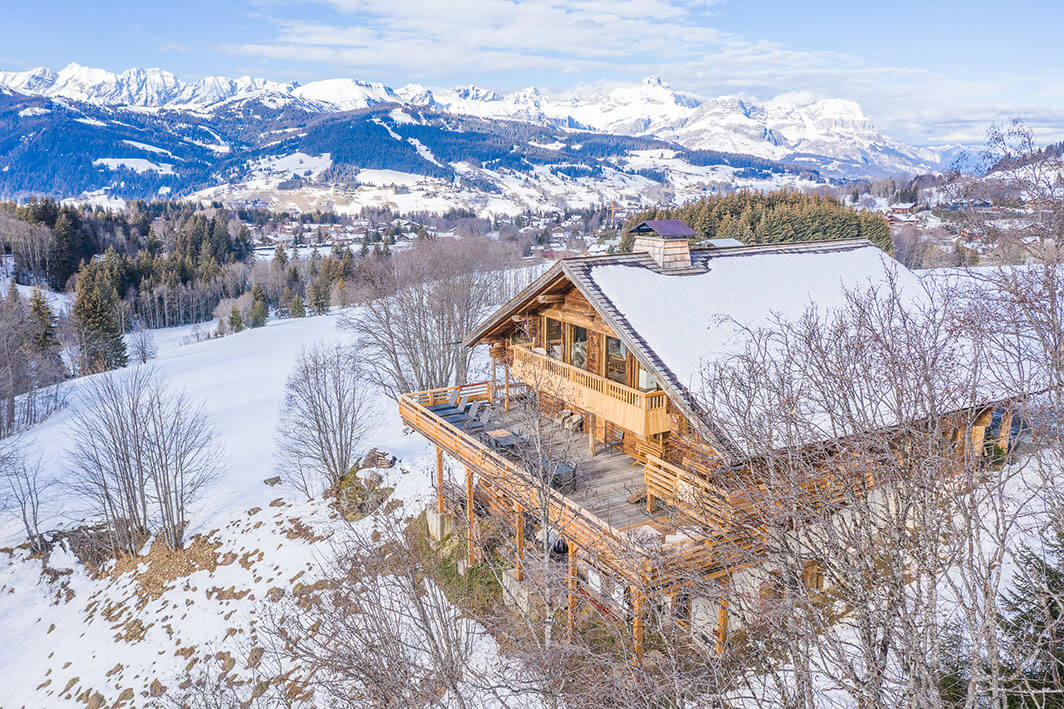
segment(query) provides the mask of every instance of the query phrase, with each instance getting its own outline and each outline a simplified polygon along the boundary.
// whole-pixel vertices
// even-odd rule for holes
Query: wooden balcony
[[[540,524],[555,528],[583,556],[614,577],[639,586],[665,587],[696,574],[702,575],[723,568],[733,561],[736,540],[722,531],[710,529],[704,534],[690,535],[690,522],[673,527],[674,516],[666,511],[655,516],[640,513],[641,520],[634,524],[631,509],[619,515],[600,503],[605,490],[592,481],[590,487],[568,495],[543,485],[520,463],[490,449],[475,436],[459,429],[427,409],[431,404],[445,402],[453,389],[473,400],[488,400],[492,395],[490,383],[483,383],[405,394],[399,398],[399,411],[404,423],[428,439],[450,456],[475,471],[479,484],[487,486],[495,496],[501,496],[509,506],[516,505]],[[594,465],[617,466],[612,461],[580,462],[591,477]],[[647,537],[645,532],[655,527],[660,534],[657,542]],[[638,468],[628,459],[636,478],[642,477]],[[608,521],[615,518],[622,527],[615,526]]]
[[[543,392],[645,438],[670,430],[672,423],[667,411],[667,397],[663,391],[644,392],[533,351],[525,346],[513,345],[513,376],[538,391]]]

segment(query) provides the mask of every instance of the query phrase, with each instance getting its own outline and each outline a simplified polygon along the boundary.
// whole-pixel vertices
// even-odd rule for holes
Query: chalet
[[[698,396],[704,365],[739,354],[741,328],[768,327],[776,314],[798,317],[811,301],[826,307],[843,305],[847,285],[884,281],[892,270],[901,287],[920,288],[914,276],[865,239],[747,246],[725,242],[692,249],[693,230],[678,220],[656,220],[635,226],[633,253],[563,258],[467,336],[465,346],[489,346],[492,380],[400,396],[399,407],[403,422],[436,444],[438,504],[430,512],[430,527],[439,535],[448,520],[460,520],[471,531],[478,523],[478,510],[488,508],[505,519],[517,543],[511,582],[522,581],[525,536],[550,532],[565,539],[571,595],[576,588],[631,615],[637,651],[642,646],[643,613],[667,605],[696,631],[722,646],[731,617],[725,600],[684,597],[679,585],[693,570],[703,578],[735,583],[737,545],[754,548],[759,542],[739,531],[752,503],[747,488],[725,485],[712,474],[720,460],[739,465],[752,454],[702,409]],[[514,446],[542,421],[556,431],[557,461],[514,454]],[[493,415],[481,425],[456,410],[455,399],[493,403]],[[465,467],[465,489],[447,488],[442,471],[444,454]],[[469,533],[468,562],[475,563],[477,550]],[[529,401],[534,419],[520,418]],[[989,412],[977,421],[986,430]]]

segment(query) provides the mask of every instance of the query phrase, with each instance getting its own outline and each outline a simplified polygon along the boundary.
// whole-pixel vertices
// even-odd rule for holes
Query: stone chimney
[[[697,234],[681,220],[647,220],[630,229],[628,233],[633,234],[635,238],[632,251],[636,253],[646,253],[650,255],[661,270],[665,272],[690,268],[691,264],[689,245],[689,238]]]

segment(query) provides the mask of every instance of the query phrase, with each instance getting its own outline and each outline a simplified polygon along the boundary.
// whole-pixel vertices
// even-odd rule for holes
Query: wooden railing
[[[713,484],[699,476],[669,463],[653,455],[648,455],[644,470],[644,478],[648,494],[681,510],[707,524],[722,530],[731,528],[738,517],[742,517],[749,511],[742,491],[731,491]]]
[[[646,575],[639,553],[625,534],[557,491],[539,482],[520,465],[490,450],[478,440],[428,410],[426,406],[446,401],[454,389],[476,401],[490,397],[490,382],[473,384],[401,395],[399,399],[399,412],[404,422],[482,476],[495,491],[504,494],[510,501],[519,503],[524,510],[555,530],[615,574],[632,582],[645,583]]]
[[[542,354],[537,353],[523,345],[513,345],[513,372],[515,377],[534,389],[544,392],[644,437],[670,430],[671,422],[667,412],[667,397],[663,391],[644,392]]]

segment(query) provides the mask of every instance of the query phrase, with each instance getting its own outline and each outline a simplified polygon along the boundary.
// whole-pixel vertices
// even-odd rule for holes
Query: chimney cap
[[[642,222],[629,230],[628,233],[639,234],[653,234],[666,239],[677,239],[681,238],[686,239],[692,236],[697,236],[696,232],[681,220],[668,219],[670,220],[647,220]]]

